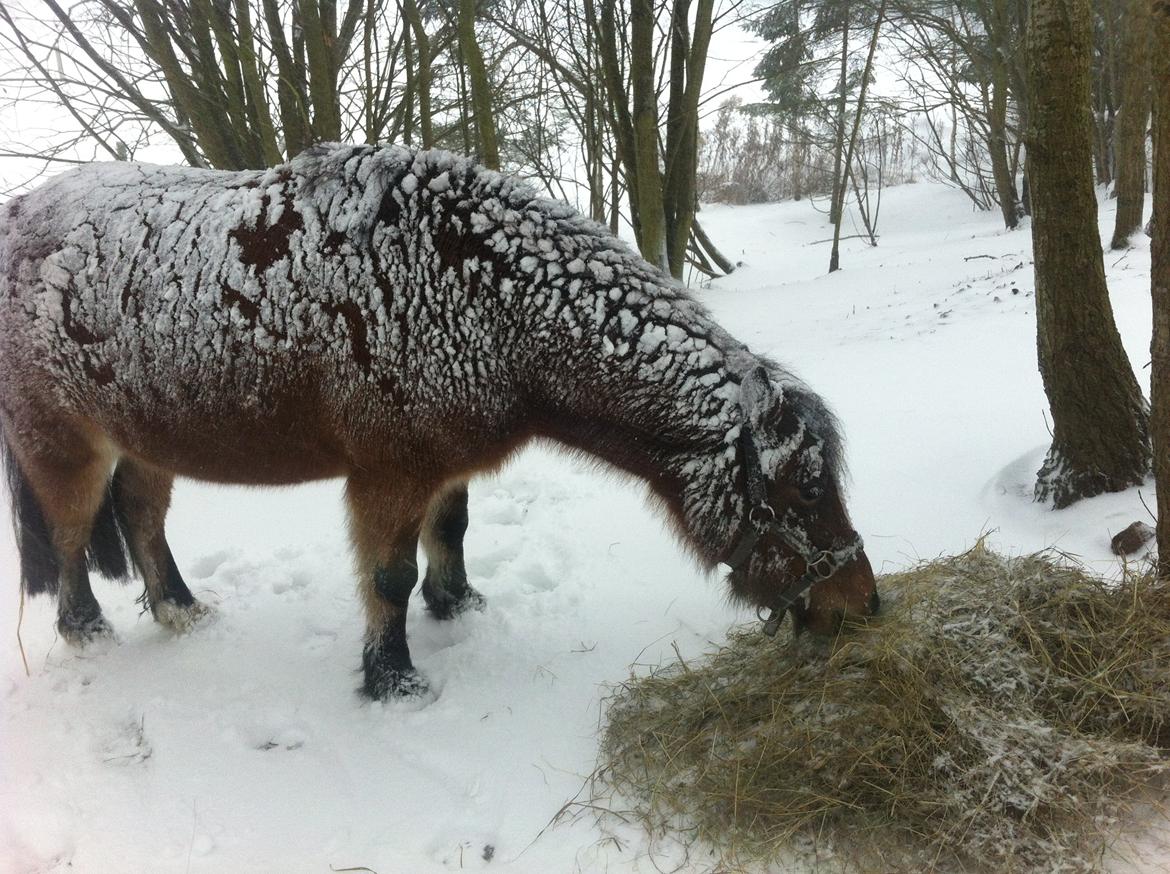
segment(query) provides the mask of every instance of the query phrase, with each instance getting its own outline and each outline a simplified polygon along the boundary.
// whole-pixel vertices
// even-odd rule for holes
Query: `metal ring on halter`
[[[763,528],[775,522],[776,518],[775,510],[767,502],[763,502],[749,509],[748,518],[750,522],[759,528]]]
[[[779,627],[787,613],[787,608],[778,610],[772,609],[769,615],[766,619],[762,614],[764,608],[757,608],[757,618],[764,622],[763,629],[764,634],[769,637],[774,637],[778,631]]]
[[[827,550],[823,550],[811,558],[806,560],[806,574],[814,575],[817,579],[822,581],[831,578],[838,568],[838,564],[833,554]]]

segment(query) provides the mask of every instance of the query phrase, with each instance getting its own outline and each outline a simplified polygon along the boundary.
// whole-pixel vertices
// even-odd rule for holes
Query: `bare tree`
[[[50,94],[79,124],[83,136],[114,156],[127,156],[123,131],[147,128],[160,130],[173,140],[189,164],[232,169],[267,166],[320,140],[353,135],[358,119],[349,109],[356,96],[343,87],[343,79],[360,77],[361,71],[384,67],[397,50],[397,39],[373,39],[367,30],[356,62],[352,56],[360,23],[382,22],[380,0],[351,0],[339,20],[335,0],[174,0],[135,0],[131,5],[112,0],[86,0],[66,10],[55,0],[42,0],[50,18],[20,17],[6,4],[0,5],[0,19],[8,26],[0,32],[10,61],[9,77],[19,76],[22,87]],[[369,81],[359,100],[372,110],[364,116],[369,138],[385,131],[373,109],[384,98],[388,80]]]
[[[947,167],[949,180],[960,186],[980,209],[998,203],[1006,228],[1017,227],[1022,207],[1016,183],[1019,162],[1020,130],[1026,127],[1028,107],[1023,48],[1026,25],[1026,3],[1015,0],[954,0],[948,3],[931,0],[898,0],[895,32],[904,57],[910,65],[908,80],[928,130],[927,146]],[[938,128],[940,115],[949,119],[949,137],[945,141]],[[960,151],[959,126],[967,131],[965,147]]]

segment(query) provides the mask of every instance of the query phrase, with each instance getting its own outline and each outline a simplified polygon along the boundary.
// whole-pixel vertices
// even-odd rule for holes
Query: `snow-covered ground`
[[[181,483],[168,526],[172,546],[194,592],[219,608],[215,620],[178,639],[139,612],[134,590],[103,583],[94,586],[120,641],[76,653],[55,637],[51,602],[27,602],[20,630],[30,674],[25,673],[18,644],[16,563],[5,519],[0,540],[0,869],[4,872],[318,872],[362,866],[383,874],[473,869],[538,872],[655,871],[637,831],[602,832],[588,814],[547,826],[593,768],[606,684],[622,680],[632,668],[699,652],[751,615],[727,606],[720,580],[699,575],[644,502],[642,486],[539,446],[522,452],[500,475],[474,482],[467,552],[472,581],[488,598],[487,610],[441,625],[414,608],[408,626],[414,660],[441,694],[427,707],[369,704],[356,695],[362,621],[346,543],[339,482],[266,492]],[[1135,519],[1150,520],[1136,489],[1056,512],[1030,502],[1031,481],[1047,445],[1046,404],[1036,368],[1030,241],[1026,230],[1004,233],[995,214],[974,214],[961,193],[922,183],[886,192],[878,249],[846,240],[842,272],[826,277],[829,228],[808,202],[704,210],[708,233],[746,266],[700,293],[723,324],[752,347],[785,361],[831,402],[845,424],[852,477],[850,508],[878,573],[968,547],[984,532],[996,548],[1017,554],[1052,546],[1114,572],[1108,538]],[[1124,340],[1144,387],[1148,384],[1149,248],[1141,236],[1128,254],[1105,253],[1113,302]],[[1114,203],[1102,202],[1102,231],[1111,229]]]

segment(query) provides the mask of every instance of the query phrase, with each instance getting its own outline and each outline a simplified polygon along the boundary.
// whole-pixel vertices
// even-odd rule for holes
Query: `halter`
[[[779,603],[764,621],[764,633],[770,637],[775,635],[787,611],[815,583],[829,579],[844,565],[856,557],[863,549],[862,537],[855,533],[851,542],[845,546],[834,550],[806,550],[809,538],[800,535],[784,521],[777,519],[775,511],[768,502],[765,481],[758,450],[752,438],[749,426],[745,421],[740,428],[749,505],[744,533],[726,563],[734,570],[741,566],[751,555],[763,534],[770,529],[787,545],[803,558],[806,564],[806,572],[785,591]]]

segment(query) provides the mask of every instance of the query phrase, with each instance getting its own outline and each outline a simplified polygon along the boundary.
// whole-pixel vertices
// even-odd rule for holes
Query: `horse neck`
[[[722,559],[734,541],[743,511],[742,481],[738,443],[741,425],[740,376],[759,361],[713,323],[693,300],[664,285],[662,296],[644,294],[648,286],[641,278],[635,283],[642,296],[637,305],[627,303],[626,332],[621,332],[622,316],[600,332],[584,332],[576,342],[552,344],[538,357],[543,412],[537,427],[538,432],[645,480],[666,505],[685,540],[708,568]],[[587,314],[597,313],[591,295],[582,295],[580,309]],[[613,287],[622,288],[621,276]]]

